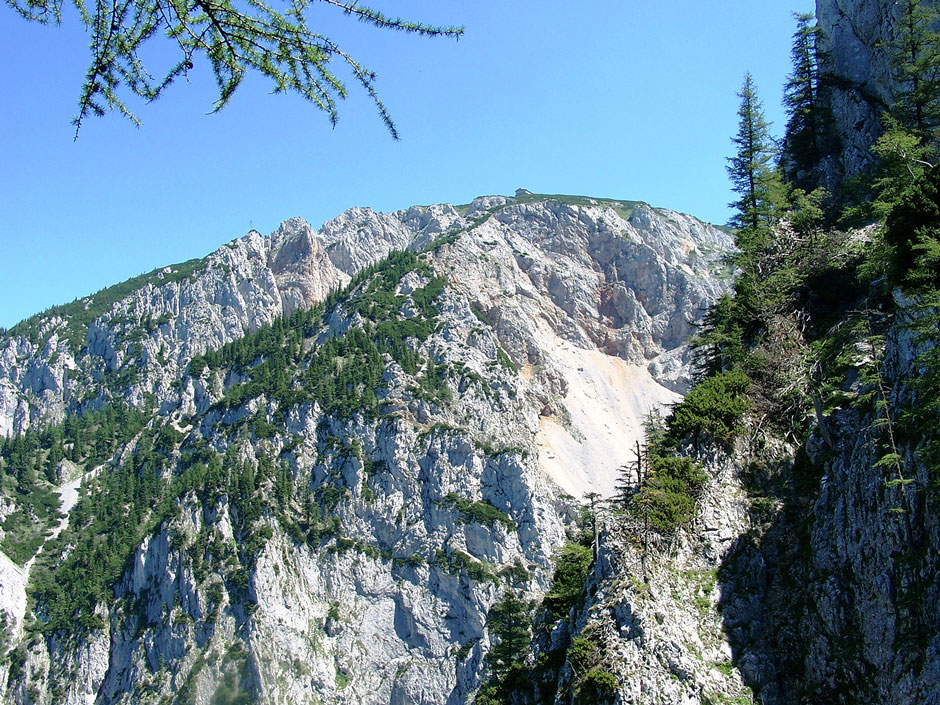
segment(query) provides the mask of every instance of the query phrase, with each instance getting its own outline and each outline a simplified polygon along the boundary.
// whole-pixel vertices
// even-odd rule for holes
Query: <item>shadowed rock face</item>
[[[170,422],[181,435],[252,465],[285,463],[297,488],[316,498],[332,489],[339,536],[306,538],[270,515],[259,520],[270,534],[236,587],[230,572],[244,531],[235,496],[208,501],[193,492],[177,499],[178,512],[137,545],[109,601],[97,606],[102,628],[23,642],[26,678],[9,680],[8,664],[0,666],[0,698],[13,703],[129,703],[186,689],[196,703],[210,703],[227,681],[268,703],[463,703],[481,680],[489,639],[486,615],[508,584],[534,600],[550,587],[552,558],[576,512],[572,498],[592,489],[608,494],[646,412],[676,399],[688,380],[689,357],[683,341],[705,309],[727,287],[723,257],[732,244],[726,232],[672,211],[583,199],[568,204],[526,196],[524,203],[501,197],[478,199],[462,214],[447,204],[384,214],[354,208],[315,232],[301,219],[289,220],[267,238],[253,232],[213,252],[194,274],[178,278],[170,267],[118,300],[89,324],[83,349],[69,347],[67,316],[39,321],[36,335],[8,335],[0,349],[5,432],[17,431],[112,397],[140,405],[146,392],[155,394],[156,423]],[[382,361],[381,415],[326,413],[317,401],[282,406],[260,395],[228,408],[218,402],[244,375],[229,368],[186,373],[190,359],[316,301],[395,249],[419,250],[448,232],[454,236],[423,254],[423,265],[393,283],[397,304],[388,321],[420,321],[425,314],[418,296],[435,276],[443,278],[426,339],[409,339],[417,360],[443,370],[444,402],[419,391],[425,372],[409,372],[388,357]],[[362,310],[340,301],[303,338],[298,366],[286,371],[295,390],[303,386],[303,365],[324,341],[364,326]],[[23,613],[23,581],[0,593],[0,611]],[[262,435],[233,431],[248,419],[264,419],[275,431]],[[134,439],[122,452],[125,463],[137,452]],[[197,538],[213,544],[208,552],[196,551]],[[474,518],[473,507],[492,518]]]
[[[873,164],[870,148],[882,133],[882,114],[896,100],[899,88],[895,79],[889,51],[883,44],[891,42],[900,11],[900,4],[891,0],[816,0],[816,13],[822,33],[819,47],[824,54],[822,72],[825,78],[820,98],[823,104],[830,109],[834,121],[832,131],[839,141],[820,167],[825,172],[824,185],[837,188],[847,180],[859,175]]]

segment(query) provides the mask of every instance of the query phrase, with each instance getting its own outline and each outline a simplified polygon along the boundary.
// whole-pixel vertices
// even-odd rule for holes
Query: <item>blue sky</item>
[[[318,110],[294,96],[273,96],[263,79],[247,78],[227,108],[211,116],[214,82],[203,65],[154,104],[135,106],[144,126],[138,129],[117,115],[87,120],[76,142],[70,122],[87,62],[87,35],[71,13],[59,28],[27,24],[3,6],[3,40],[0,44],[0,156],[0,327],[153,268],[207,254],[252,227],[266,234],[287,218],[301,215],[315,226],[356,204],[386,211],[435,202],[465,203],[478,195],[528,190],[641,200],[723,224],[731,196],[725,170],[743,73],[752,71],[775,131],[782,130],[781,87],[788,71],[793,11],[812,11],[813,2],[664,0],[660,2],[529,0],[517,1],[391,0],[374,4],[390,14],[467,27],[460,41],[401,35],[356,24],[322,6],[313,8],[320,28],[378,74],[377,86],[402,135],[393,142],[367,98],[351,84],[335,130]]]

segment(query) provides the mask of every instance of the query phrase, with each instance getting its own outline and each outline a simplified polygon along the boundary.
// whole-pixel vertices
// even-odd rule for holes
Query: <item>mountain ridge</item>
[[[143,334],[167,333],[168,342],[181,337],[181,349],[167,356],[181,367],[189,356],[228,341],[302,305],[309,306],[364,265],[378,260],[394,249],[424,246],[429,238],[449,230],[471,227],[475,219],[488,216],[487,210],[515,205],[515,199],[494,196],[477,198],[462,217],[449,205],[413,207],[384,215],[367,208],[353,208],[325,223],[317,234],[302,218],[288,219],[266,239],[255,231],[229,242],[203,259],[165,267],[32,317],[12,327],[0,339],[0,436],[23,430],[49,410],[53,420],[61,419],[68,405],[64,403],[66,369],[78,372],[75,359],[85,347],[98,360],[88,377],[99,378],[120,366],[120,343]],[[208,268],[215,270],[214,291],[201,292],[202,315],[210,324],[176,320],[188,303],[178,299],[180,286],[195,279]],[[162,290],[179,283],[163,302],[132,299],[146,289]],[[234,272],[236,280],[226,291],[224,279],[238,259],[241,269]],[[568,198],[590,208],[590,202],[615,203],[608,199]],[[158,352],[158,348],[139,361],[146,368]],[[232,258],[231,249],[243,248],[239,258]],[[25,359],[30,363],[25,371],[16,369]],[[127,283],[142,285],[127,292]],[[659,208],[667,219],[674,212]],[[77,408],[75,397],[77,385],[70,406]],[[617,201],[629,206],[646,204]],[[541,198],[530,194],[529,203]],[[36,363],[51,358],[52,364]],[[728,239],[717,237],[727,247]],[[675,213],[677,219],[690,217]]]

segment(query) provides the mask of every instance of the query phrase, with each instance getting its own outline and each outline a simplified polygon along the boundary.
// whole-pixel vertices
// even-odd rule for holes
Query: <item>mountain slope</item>
[[[49,482],[104,466],[87,484],[62,534],[43,548],[31,569],[28,615],[10,599],[0,684],[13,702],[225,702],[247,697],[269,702],[462,702],[480,681],[489,640],[487,614],[507,589],[536,598],[550,587],[553,554],[578,513],[569,496],[593,489],[608,492],[646,412],[674,399],[688,381],[686,337],[707,305],[722,292],[727,234],[686,216],[635,203],[534,197],[478,199],[464,211],[441,205],[384,215],[353,208],[315,234],[301,220],[288,221],[268,239],[251,232],[183,272],[165,271],[113,301],[99,297],[15,327],[2,342],[5,429],[37,429],[3,445],[6,496],[48,497]],[[3,546],[25,560],[42,537],[9,531],[47,505],[6,499]]]

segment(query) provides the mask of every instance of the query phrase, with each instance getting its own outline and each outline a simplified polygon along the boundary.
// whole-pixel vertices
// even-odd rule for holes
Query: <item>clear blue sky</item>
[[[315,226],[356,204],[386,211],[435,202],[465,203],[478,195],[528,190],[641,200],[723,224],[731,196],[725,170],[743,73],[751,70],[776,131],[782,130],[781,86],[790,69],[791,11],[812,11],[812,1],[666,0],[659,2],[528,0],[517,1],[389,0],[374,4],[390,14],[467,27],[460,42],[380,32],[318,7],[325,31],[378,73],[378,88],[402,135],[393,142],[365,96],[352,85],[336,128],[300,98],[270,95],[263,80],[248,79],[226,109],[210,116],[215,86],[206,68],[197,65],[189,84],[179,83],[155,104],[139,106],[140,129],[116,115],[87,121],[76,142],[70,122],[87,62],[87,35],[71,13],[59,28],[30,25],[4,5],[0,49],[0,327],[153,268],[207,254],[252,227],[266,234],[287,218],[301,215]]]

